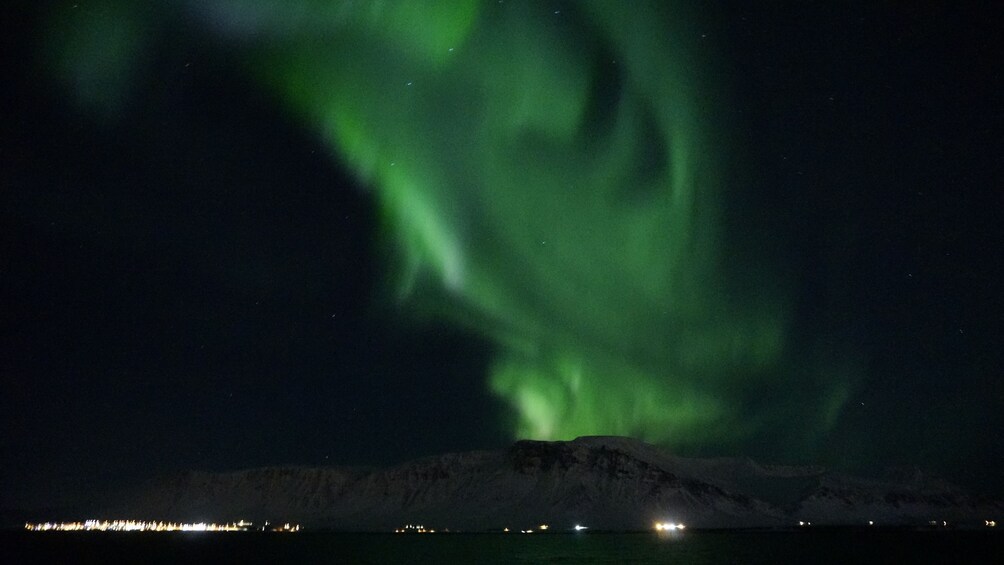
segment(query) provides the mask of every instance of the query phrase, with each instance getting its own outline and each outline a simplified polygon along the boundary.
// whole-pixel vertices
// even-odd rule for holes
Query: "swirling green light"
[[[418,3],[403,1],[298,4],[215,2],[192,4],[189,10],[248,50],[249,70],[277,93],[304,121],[321,132],[380,200],[385,238],[393,242],[397,298],[411,307],[452,319],[490,337],[498,345],[489,387],[514,408],[516,436],[548,439],[590,434],[628,435],[677,446],[728,442],[796,420],[807,438],[832,425],[847,392],[842,379],[827,379],[798,368],[789,350],[790,299],[772,264],[752,258],[742,270],[728,263],[732,245],[743,236],[732,231],[721,204],[732,192],[745,190],[730,157],[720,95],[692,13],[676,2],[582,2],[559,10],[538,1]],[[796,400],[779,407],[763,401],[761,384],[783,387]]]
[[[388,236],[397,242],[400,297],[435,314],[453,318],[495,339],[499,348],[490,379],[491,389],[515,408],[517,437],[566,438],[587,434],[627,434],[679,446],[735,439],[757,431],[758,417],[747,401],[757,379],[776,378],[785,347],[789,301],[767,272],[734,272],[722,259],[726,238],[720,202],[734,188],[716,105],[723,103],[710,84],[685,10],[653,3],[625,9],[621,4],[597,2],[558,14],[537,3],[476,4],[478,10],[429,15],[422,28],[448,39],[436,42],[407,35],[376,41],[353,25],[341,27],[333,45],[308,36],[266,53],[265,77],[327,135],[342,156],[379,192]],[[811,413],[819,405],[811,401],[801,416],[812,430],[832,423]]]

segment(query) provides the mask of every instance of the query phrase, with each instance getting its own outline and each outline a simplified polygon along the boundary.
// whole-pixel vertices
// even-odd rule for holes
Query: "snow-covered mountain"
[[[815,525],[926,524],[931,520],[976,524],[1003,514],[1000,501],[977,500],[946,483],[928,480],[917,474],[898,480],[863,479],[834,473],[820,467],[765,465],[743,458],[679,458],[645,443],[622,437],[584,437],[565,442],[519,441],[506,450],[457,453],[420,459],[386,469],[368,470],[344,468],[268,468],[219,473],[189,472],[154,481],[108,508],[99,509],[103,515],[192,521],[265,520],[293,521],[315,528],[386,531],[411,523],[432,528],[458,530],[522,529],[549,523],[556,531],[580,524],[595,529],[631,530],[650,529],[655,522],[681,522],[693,527],[793,526],[802,521]]]

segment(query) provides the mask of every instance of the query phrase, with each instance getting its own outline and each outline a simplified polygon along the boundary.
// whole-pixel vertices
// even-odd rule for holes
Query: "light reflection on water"
[[[838,530],[830,531],[715,531],[675,533],[671,537],[654,533],[620,534],[593,533],[529,535],[481,534],[456,534],[429,536],[382,534],[348,534],[305,532],[295,536],[248,533],[211,535],[59,532],[43,535],[11,531],[0,533],[0,545],[8,548],[7,555],[24,555],[29,562],[58,562],[105,561],[112,555],[131,562],[350,563],[672,563],[696,564],[713,563],[836,563],[897,562],[953,563],[989,560],[1004,553],[1004,534],[978,531],[912,531]]]

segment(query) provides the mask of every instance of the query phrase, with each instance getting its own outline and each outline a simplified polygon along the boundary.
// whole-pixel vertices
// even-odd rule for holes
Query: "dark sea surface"
[[[38,533],[10,531],[0,533],[0,560],[4,563],[242,563],[552,563],[575,564],[610,563],[670,563],[691,564],[724,563],[1000,563],[1004,556],[1004,534],[988,531],[944,531],[820,530],[814,531],[705,531],[665,537],[652,533],[620,534],[454,534],[412,535],[305,532],[294,534],[232,533],[99,533],[65,532]]]

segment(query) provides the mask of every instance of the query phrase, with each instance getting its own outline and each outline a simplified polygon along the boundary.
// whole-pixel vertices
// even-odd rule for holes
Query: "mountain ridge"
[[[746,458],[684,458],[634,439],[608,436],[590,436],[568,441],[519,440],[506,449],[463,452],[424,457],[385,468],[285,466],[221,472],[187,471],[152,481],[98,510],[108,515],[189,521],[225,521],[238,519],[295,521],[309,527],[351,531],[389,531],[411,522],[442,529],[474,531],[529,528],[545,522],[563,530],[581,523],[595,529],[620,530],[650,529],[654,522],[671,521],[704,528],[785,527],[811,522],[816,525],[924,525],[932,521],[980,525],[1004,512],[1002,502],[974,497],[947,483],[914,474],[906,481],[853,477],[820,467],[765,464]]]

